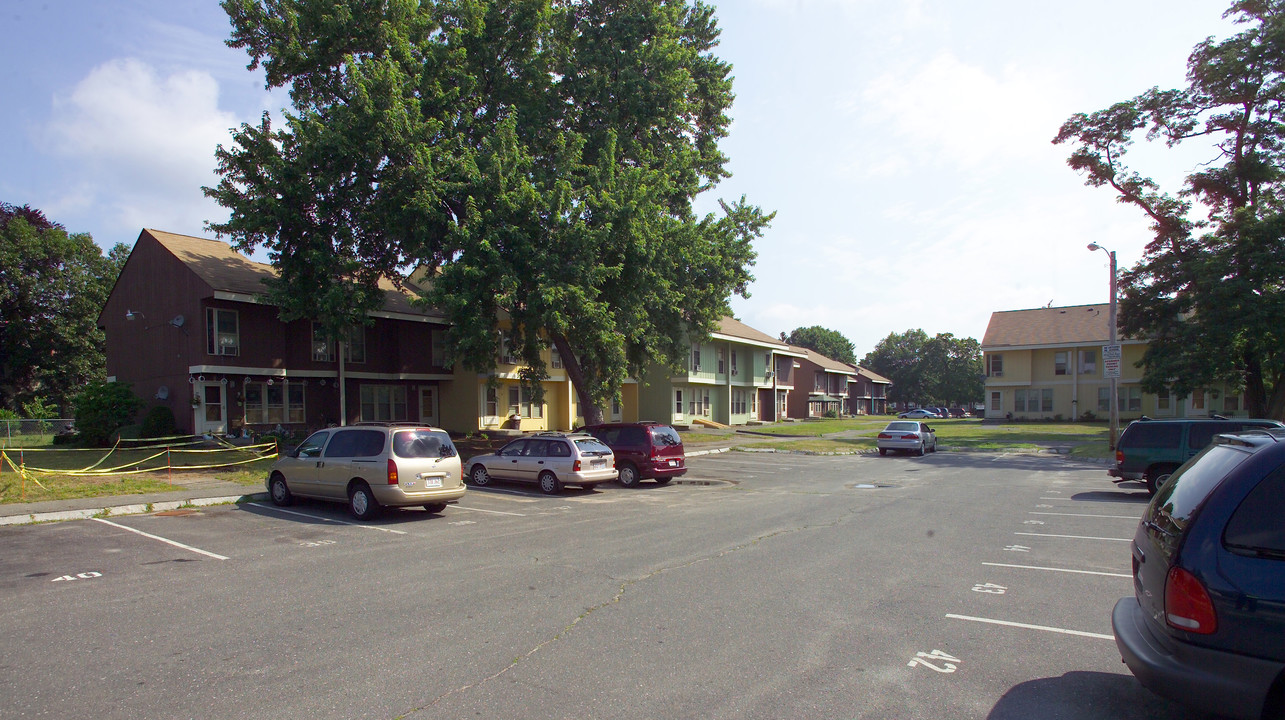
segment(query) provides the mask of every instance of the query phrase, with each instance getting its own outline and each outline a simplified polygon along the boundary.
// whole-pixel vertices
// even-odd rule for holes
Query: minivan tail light
[[[1124,452],[1120,449],[1117,448],[1115,455],[1117,465],[1123,465],[1125,459]]]
[[[394,460],[390,458],[387,462],[387,485],[394,485],[399,484],[398,469]]]
[[[1209,595],[1199,580],[1186,569],[1175,567],[1170,570],[1166,579],[1165,594],[1165,617],[1168,624],[1174,628],[1198,634],[1213,634],[1217,628],[1216,613]]]

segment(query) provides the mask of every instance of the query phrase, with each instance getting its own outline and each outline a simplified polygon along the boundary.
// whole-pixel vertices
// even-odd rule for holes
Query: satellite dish
[[[162,385],[156,390],[155,398],[161,400],[166,400],[169,396],[170,392],[168,386]]]
[[[177,328],[181,328],[185,322],[185,317],[181,314],[174,317],[170,322],[170,324]]]

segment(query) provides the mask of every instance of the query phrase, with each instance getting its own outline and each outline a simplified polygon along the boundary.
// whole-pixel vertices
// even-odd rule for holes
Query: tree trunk
[[[564,336],[558,335],[552,335],[552,341],[562,360],[564,368],[576,392],[577,398],[583,413],[586,425],[593,425],[601,423],[603,418],[602,408],[588,394],[586,390],[586,377],[594,372],[592,366],[583,366]]]

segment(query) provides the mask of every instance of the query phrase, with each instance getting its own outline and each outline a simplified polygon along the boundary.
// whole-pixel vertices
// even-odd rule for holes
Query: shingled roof
[[[851,375],[856,375],[858,371],[852,366],[842,362],[831,359],[813,350],[798,346],[791,346],[790,349],[794,351],[806,354],[808,360],[827,371]]]
[[[713,334],[770,346],[783,350],[788,347],[784,342],[751,327],[729,316],[724,316],[719,320],[717,328]]]
[[[183,263],[215,291],[247,295],[260,295],[266,290],[263,280],[277,276],[277,271],[271,265],[254,261],[239,253],[225,242],[144,228],[143,233],[153,238]],[[388,278],[380,278],[379,286],[384,292],[383,311],[433,317],[441,317],[441,312],[426,310],[412,302],[414,296],[408,291],[397,288]]]
[[[1092,343],[1106,343],[1109,339],[1109,304],[1101,304],[993,312],[981,345],[984,350],[1011,347],[1055,346]]]

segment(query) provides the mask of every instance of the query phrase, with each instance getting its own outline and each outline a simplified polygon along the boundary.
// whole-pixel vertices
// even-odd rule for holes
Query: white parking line
[[[229,559],[228,557],[206,551],[136,529],[101,518],[91,518],[92,520],[141,535],[179,548],[220,560],[225,560]]]
[[[1137,521],[1140,519],[1140,515],[1130,516],[1119,516],[1091,514],[1069,513],[1043,512],[1033,511],[1028,514],[1038,515],[1053,516],[1086,517],[1093,518],[1122,519]]]
[[[1037,570],[1044,571],[1059,572],[1100,576],[1126,578],[1132,578],[1132,575],[1126,574],[1058,568],[999,563],[983,562],[982,564],[987,566]]]
[[[248,503],[246,504],[282,513],[294,515],[320,521],[375,530],[393,534],[407,534],[407,532],[388,528],[349,522],[341,520],[288,510],[275,506],[257,503]]]
[[[453,506],[455,509],[466,510],[485,513],[504,515],[521,517],[525,517],[526,515],[521,513],[517,513],[491,510],[470,507],[457,504]]]
[[[1015,535],[1025,536],[1044,537],[1072,539],[1098,540],[1124,542],[1129,542],[1132,538],[1113,538],[1086,536],[1063,535],[1055,534],[1020,532],[1014,532]]]
[[[947,618],[1011,627],[1044,631],[1076,636],[1110,640],[1114,640],[1114,636],[1110,635],[1052,627],[992,619],[950,614],[946,614]]]

